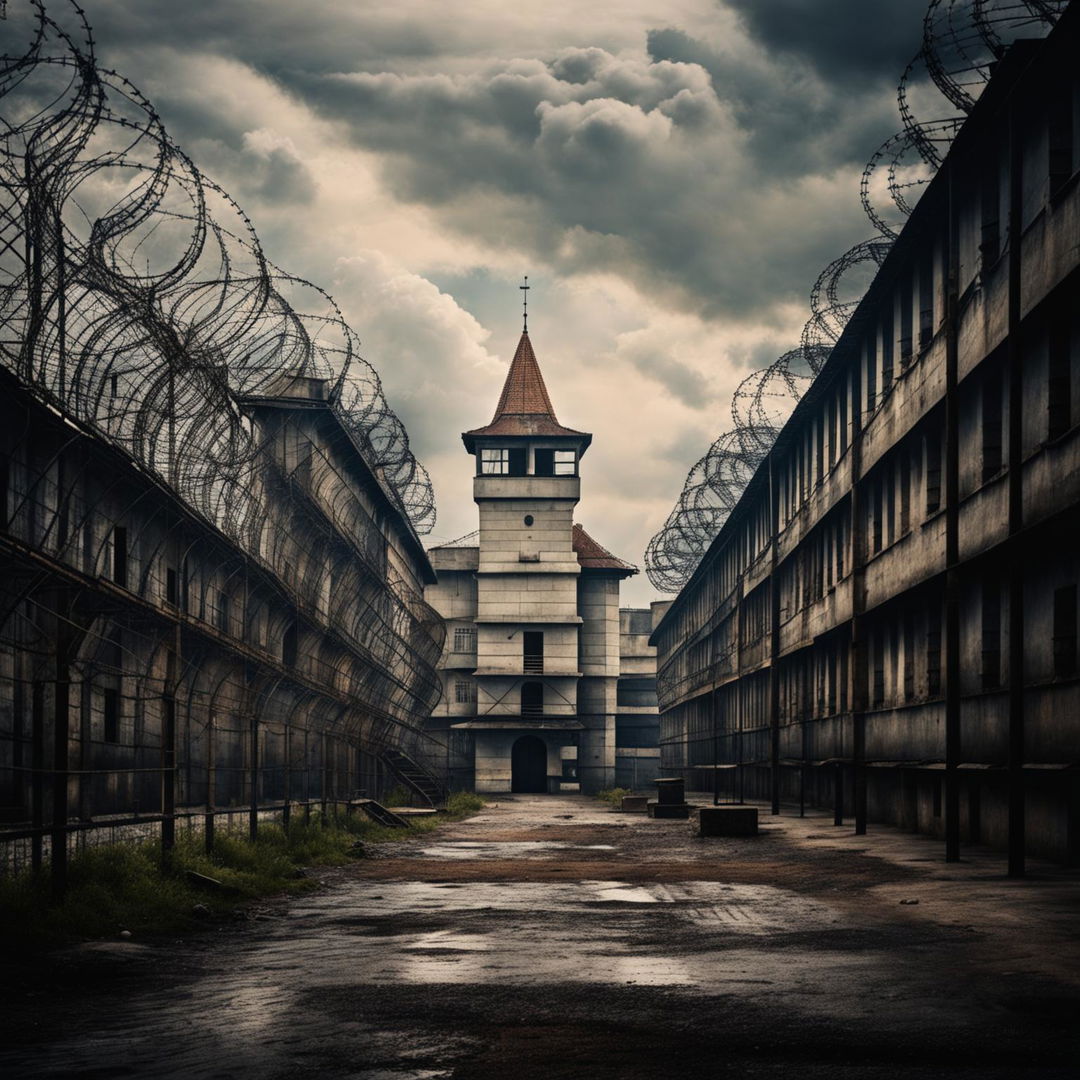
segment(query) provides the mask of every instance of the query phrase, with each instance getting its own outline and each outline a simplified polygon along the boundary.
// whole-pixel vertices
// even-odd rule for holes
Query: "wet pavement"
[[[935,841],[881,828],[862,838],[824,818],[764,817],[760,837],[694,840],[685,823],[618,814],[586,798],[514,796],[467,821],[400,843],[381,845],[355,866],[318,872],[327,886],[315,894],[263,904],[260,918],[178,940],[97,943],[65,952],[39,968],[7,977],[0,1075],[16,1077],[352,1078],[356,1080],[621,1077],[630,1080],[689,1071],[707,1077],[1074,1077],[1080,1075],[1080,876],[1036,865],[1031,881],[1007,880],[998,853],[968,852],[960,865],[945,866]]]

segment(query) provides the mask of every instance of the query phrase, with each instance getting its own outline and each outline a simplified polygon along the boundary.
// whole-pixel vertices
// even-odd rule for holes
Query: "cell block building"
[[[425,591],[426,600],[447,620],[447,645],[441,663],[444,685],[443,703],[430,720],[430,730],[448,746],[449,770],[456,785],[481,791],[594,792],[615,783],[620,649],[619,582],[638,571],[596,542],[573,518],[580,494],[580,463],[592,439],[589,434],[564,427],[557,420],[527,332],[522,334],[491,424],[463,434],[464,447],[475,459],[474,497],[479,509],[479,531],[429,552],[439,582]]]
[[[725,798],[753,797],[831,807],[837,821],[853,817],[858,832],[877,820],[941,836],[952,859],[966,842],[1007,848],[1012,872],[1021,872],[1026,852],[1074,862],[1080,857],[1080,702],[1077,589],[1080,575],[1080,128],[1079,12],[1073,6],[1043,41],[1018,41],[1003,58],[829,357],[694,573],[656,629],[663,768]]]

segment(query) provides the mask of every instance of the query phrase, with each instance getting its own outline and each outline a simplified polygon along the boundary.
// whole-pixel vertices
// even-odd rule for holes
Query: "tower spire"
[[[523,333],[528,334],[527,320],[528,316],[527,307],[527,294],[530,287],[528,285],[528,275],[524,275],[524,285],[518,287],[523,291]]]

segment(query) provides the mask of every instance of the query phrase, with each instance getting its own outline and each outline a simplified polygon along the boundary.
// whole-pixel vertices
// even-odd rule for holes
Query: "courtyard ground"
[[[580,797],[500,796],[480,815],[431,834],[379,846],[353,866],[317,871],[326,888],[301,897],[264,903],[249,917],[176,940],[93,942],[5,972],[0,1075],[15,1077],[292,1078],[371,1080],[622,1078],[883,1077],[1080,1077],[1080,874],[1035,864],[1027,881],[1008,880],[1000,853],[968,851],[960,864],[945,865],[939,842],[881,827],[860,838],[823,816],[762,815],[761,835],[743,839],[693,839],[682,821],[653,821]]]

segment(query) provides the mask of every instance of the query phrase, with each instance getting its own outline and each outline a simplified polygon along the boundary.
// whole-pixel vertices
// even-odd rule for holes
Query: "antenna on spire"
[[[524,275],[524,284],[518,288],[523,290],[523,332],[527,333],[528,330],[527,323],[528,314],[527,309],[527,293],[530,287],[528,285],[528,276]]]

